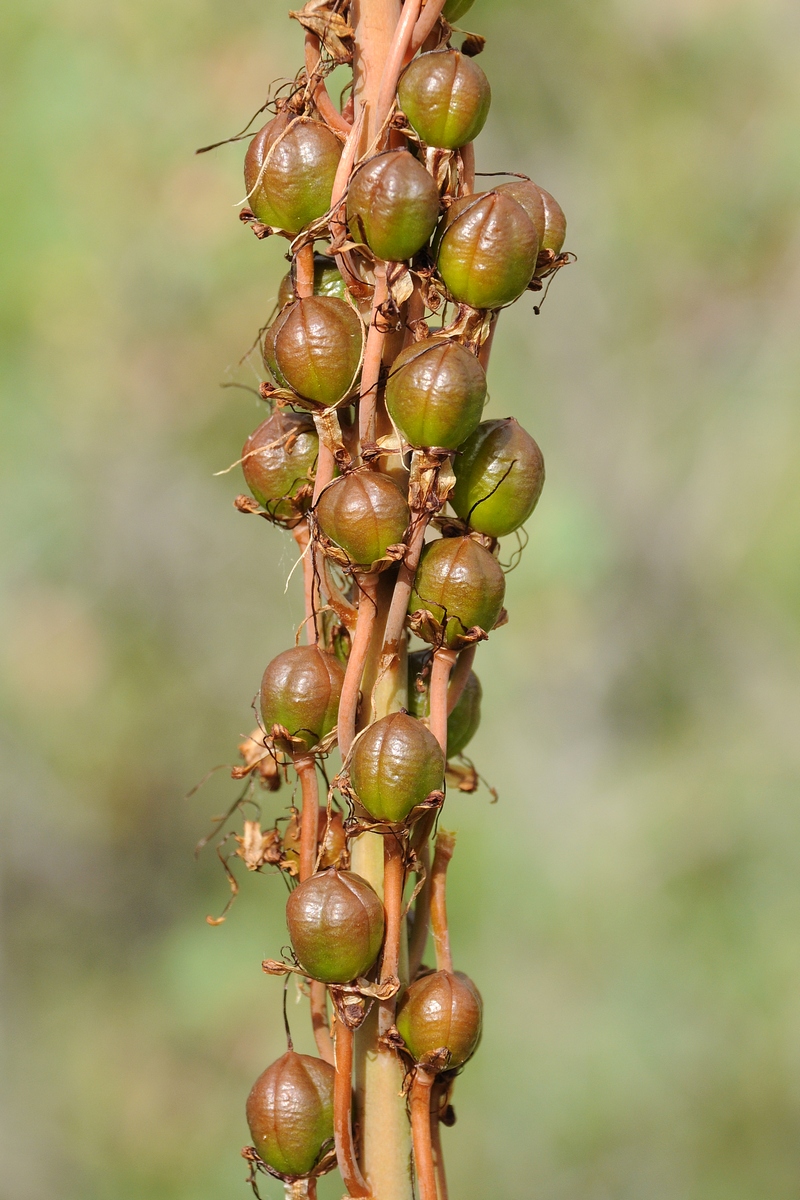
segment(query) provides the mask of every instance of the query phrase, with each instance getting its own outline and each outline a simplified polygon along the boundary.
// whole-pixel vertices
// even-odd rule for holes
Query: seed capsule
[[[347,848],[346,838],[341,814],[335,811],[331,812],[330,816],[325,808],[320,807],[318,817],[318,839],[321,849],[319,868],[323,870],[338,863]],[[294,813],[285,828],[282,841],[284,858],[299,865],[301,842],[301,826],[299,813]]]
[[[463,445],[454,462],[456,485],[451,497],[451,503],[457,515],[474,529],[489,536],[499,538],[516,530],[528,519],[535,507],[543,488],[545,477],[544,461],[538,445],[514,418],[483,422]]]
[[[509,196],[524,208],[535,227],[539,238],[540,251],[543,247],[543,240],[545,236],[546,226],[545,206],[542,191],[533,181],[526,179],[516,179],[511,182],[497,186],[494,190],[501,194]]]
[[[260,222],[295,235],[309,223],[324,215],[330,207],[334,180],[342,150],[342,143],[326,125],[313,119],[282,113],[263,127],[250,143],[245,160],[245,180],[248,204]]]
[[[514,301],[525,291],[534,273],[539,249],[539,242],[536,228],[524,208],[508,194],[493,191],[474,196],[464,197],[452,204],[439,228],[435,245],[439,273],[453,299],[477,309],[497,309]]]
[[[318,253],[314,253],[314,295],[329,296],[345,299],[347,291],[345,282],[334,261],[331,257]],[[295,289],[294,281],[290,270],[283,278],[279,287],[278,296],[278,305],[281,309],[298,298]]]
[[[445,642],[451,648],[474,625],[488,632],[493,628],[501,612],[505,591],[505,577],[498,562],[487,549],[469,537],[442,538],[425,546],[422,554],[408,608],[409,614],[421,609],[427,609],[443,625]]]
[[[326,983],[345,984],[365,974],[374,964],[382,944],[384,929],[384,910],[379,898],[367,881],[352,872],[333,869],[316,874],[299,885],[289,897],[286,913],[287,923],[293,947],[303,970],[312,978]]]
[[[444,775],[444,757],[437,740],[419,719],[404,713],[393,713],[373,723],[359,736],[354,745],[350,768],[351,784],[361,804],[373,819],[394,822],[404,821],[413,808],[424,801],[429,794],[442,788]]]
[[[313,1170],[326,1143],[333,1139],[333,1095],[335,1072],[333,1067],[319,1058],[298,1054],[290,1050],[263,1072],[255,1082],[247,1100],[246,1116],[254,1146],[261,1160],[274,1170],[287,1176],[306,1176]]]
[[[482,691],[480,681],[474,671],[470,671],[461,695],[447,720],[447,744],[448,758],[455,757],[463,751],[480,726]],[[423,669],[430,660],[430,651],[424,650],[409,654],[409,674],[408,701],[409,711],[418,718],[428,718],[430,713],[429,679],[421,689],[417,686]]]
[[[339,660],[315,646],[294,647],[280,654],[267,666],[262,679],[260,697],[262,719],[268,734],[274,725],[284,726],[292,737],[300,739],[307,749],[313,747],[335,727],[344,674],[344,669]],[[281,749],[291,749],[280,744]]]
[[[406,499],[395,482],[386,476],[372,471],[355,471],[334,482],[321,493],[315,511],[322,532],[345,551],[354,564],[367,567],[384,557],[388,547],[401,542],[408,526],[410,514]]]
[[[540,250],[552,250],[556,255],[561,252],[566,234],[566,217],[561,207],[551,194],[544,189],[540,188],[545,210],[545,233],[541,241]]]
[[[363,325],[357,313],[349,303],[335,297],[314,296],[294,301],[282,310],[264,337],[264,359],[277,381],[305,399],[327,407],[337,404],[352,390],[361,360]]]
[[[434,231],[440,212],[438,189],[432,177],[410,152],[403,150],[392,150],[368,160],[354,175],[348,189],[347,216],[351,237],[356,241],[366,243],[378,258],[390,261],[405,261],[412,257],[427,243]]]
[[[474,0],[447,0],[444,6],[442,13],[443,18],[450,22],[456,21],[469,10],[473,6]]]
[[[409,986],[398,1007],[396,1025],[412,1056],[418,1061],[440,1049],[446,1049],[451,1053],[446,1069],[454,1069],[464,1065],[473,1054],[480,1040],[482,1023],[482,1000],[479,992],[470,979],[462,972],[437,971],[417,980]]]
[[[390,415],[405,441],[413,447],[455,450],[474,430],[480,421],[487,390],[485,373],[477,358],[457,342],[433,337],[411,345],[401,352],[391,368],[386,389],[386,404]]]
[[[477,62],[456,50],[448,49],[424,54],[412,60],[401,77],[398,88],[398,96],[400,107],[423,142],[430,146],[452,150],[463,146],[477,137],[486,122],[491,102],[491,90],[488,79]]]
[[[277,522],[291,522],[304,514],[310,506],[318,453],[318,437],[313,422],[309,416],[291,413],[286,410],[277,410],[248,437],[242,451],[242,471],[248,487],[255,498]]]

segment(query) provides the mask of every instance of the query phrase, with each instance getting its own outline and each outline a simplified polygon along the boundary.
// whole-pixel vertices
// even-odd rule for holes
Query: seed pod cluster
[[[431,842],[455,763],[480,726],[481,685],[472,667],[477,648],[504,619],[505,577],[500,540],[518,532],[532,514],[544,485],[544,460],[538,445],[515,417],[486,410],[488,357],[499,312],[564,264],[565,215],[551,194],[525,176],[498,177],[495,186],[476,192],[473,143],[491,112],[491,87],[474,54],[480,37],[459,44],[455,24],[473,7],[473,0],[447,0],[435,22],[424,4],[416,27],[403,20],[376,52],[364,8],[343,0],[328,23],[324,4],[306,33],[306,63],[246,150],[246,220],[257,235],[288,239],[291,264],[260,342],[267,377],[260,392],[274,407],[245,443],[241,466],[250,494],[235,503],[291,531],[303,565],[305,619],[295,642],[265,667],[259,696],[264,752],[274,758],[278,774],[297,781],[301,803],[273,820],[291,890],[285,911],[289,942],[283,960],[264,963],[271,974],[299,973],[307,979],[318,1058],[288,1052],[258,1078],[247,1104],[253,1169],[310,1182],[336,1159],[349,1194],[407,1194],[408,1180],[384,1176],[373,1141],[354,1138],[352,1107],[353,1034],[374,1003],[380,1008],[372,1044],[360,1037],[358,1054],[392,1056],[397,1073],[366,1072],[362,1105],[395,1105],[404,1120],[403,1074],[407,1079],[420,1200],[437,1200],[429,1169],[438,1103],[481,1039],[482,1001],[476,986],[452,963],[444,886],[455,838],[441,829]],[[325,86],[326,67],[352,53],[357,98],[366,61],[381,80],[381,95],[336,108]],[[325,775],[329,794],[320,793],[321,766],[338,744],[340,759]],[[424,965],[429,928],[433,936],[435,968]]]

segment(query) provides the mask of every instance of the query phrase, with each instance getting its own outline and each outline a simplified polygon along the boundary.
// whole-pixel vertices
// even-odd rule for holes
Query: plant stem
[[[376,438],[376,414],[381,363],[386,335],[385,326],[380,317],[380,309],[387,297],[386,264],[380,261],[375,264],[375,285],[363,363],[359,405],[359,433],[362,451],[365,445],[374,443]]]
[[[443,1089],[441,1083],[437,1082],[436,1086],[432,1089],[430,1118],[431,1122],[431,1140],[435,1163],[439,1200],[448,1200],[448,1190],[443,1152],[441,1142],[441,1124],[439,1116],[439,1104]]]
[[[353,1033],[341,1020],[337,1020],[335,1028],[334,1132],[338,1166],[349,1197],[368,1197],[370,1193],[356,1160],[351,1121],[353,1054]]]
[[[426,517],[420,516],[414,526],[404,558],[401,564],[394,590],[384,632],[381,670],[385,669],[397,653],[404,628],[411,593],[424,542],[428,521]]]
[[[437,970],[452,972],[453,968],[448,925],[446,901],[446,872],[454,851],[456,839],[455,834],[440,829],[437,835],[431,876],[430,917],[436,955]]]
[[[384,65],[388,59],[395,31],[401,16],[400,0],[352,0],[350,22],[355,32],[353,64],[354,82],[353,93],[357,112],[360,101],[365,106],[365,119],[361,143],[362,153],[372,142],[380,129],[377,110],[377,103],[380,92]]]
[[[297,757],[294,761],[294,766],[301,784],[302,798],[300,833],[299,878],[301,883],[314,874],[317,852],[319,820],[319,793],[315,761],[313,757]]]
[[[338,742],[342,760],[346,759],[355,736],[358,699],[377,613],[377,593],[378,575],[365,575],[360,580],[361,593],[358,608],[358,616],[342,689],[338,713]]]
[[[385,934],[381,974],[381,981],[386,982],[399,977],[401,945],[403,898],[405,879],[404,848],[399,836],[388,833],[384,838],[384,888]],[[393,1023],[397,1000],[393,999],[381,1002],[381,1015],[379,1021],[380,1033],[384,1034]]]
[[[427,942],[430,920],[430,892],[431,888],[430,871],[430,850],[427,837],[418,855],[425,875],[422,887],[415,901],[414,916],[408,948],[409,966],[409,982],[414,980],[422,963]]]
[[[447,715],[451,714],[460,699],[469,678],[474,662],[477,646],[473,644],[459,653],[457,661],[450,675],[449,686],[447,696]]]
[[[431,1090],[436,1075],[419,1064],[415,1069],[410,1095],[411,1120],[414,1154],[419,1186],[420,1200],[437,1200],[436,1175],[432,1148],[431,1125]]]
[[[310,535],[307,519],[295,525],[291,532],[301,554],[303,573],[305,618],[304,623],[304,636],[307,643],[312,644],[318,640],[316,608],[316,590],[314,572],[313,554],[309,549],[309,541]]]
[[[449,710],[448,697],[448,687],[451,671],[457,659],[457,652],[443,646],[434,652],[430,686],[430,728],[440,745],[446,760],[447,757],[447,719]]]
[[[415,26],[413,33],[409,50],[409,58],[423,45],[432,32],[440,16],[446,0],[427,0],[424,8]]]
[[[395,98],[399,76],[407,57],[415,27],[420,11],[422,0],[404,0],[401,16],[394,33],[384,67],[376,107],[376,125],[379,130],[388,116]]]
[[[321,77],[313,93],[314,102],[322,119],[332,128],[347,135],[351,127],[349,122],[339,113],[329,95],[324,79]],[[305,35],[305,59],[307,75],[310,80],[320,63],[320,42],[318,36],[308,29]]]

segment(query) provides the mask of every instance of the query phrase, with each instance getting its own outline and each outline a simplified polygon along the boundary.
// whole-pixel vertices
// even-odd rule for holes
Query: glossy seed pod
[[[330,207],[334,180],[342,150],[342,143],[326,125],[313,119],[281,113],[262,128],[251,141],[245,159],[245,182],[247,193],[247,203],[260,222],[295,235],[309,223],[324,215]]]
[[[463,198],[452,204],[440,226],[435,244],[436,260],[439,273],[453,299],[477,309],[497,309],[514,301],[525,291],[534,273],[539,249],[537,230],[524,208],[508,194],[493,191]]]
[[[323,870],[338,863],[347,848],[346,837],[341,814],[335,811],[329,815],[326,808],[320,807],[318,817],[318,842],[320,846],[319,870]],[[282,840],[284,858],[299,866],[301,843],[301,827],[300,814],[295,811],[285,828]]]
[[[447,0],[444,6],[442,13],[443,18],[450,22],[456,21],[468,11],[474,5],[474,0]]]
[[[414,256],[429,240],[435,229],[440,210],[439,193],[433,178],[410,152],[403,150],[390,150],[369,160],[356,171],[349,186],[347,201],[347,218],[351,237],[355,242],[367,244],[377,258],[389,261],[405,261]]]
[[[505,593],[505,576],[495,557],[484,547],[470,537],[441,538],[424,546],[408,608],[409,614],[421,609],[429,610],[444,628],[445,643],[449,646],[457,645],[458,639],[476,625],[488,633],[494,626],[501,612]]]
[[[335,481],[320,494],[315,510],[321,531],[344,550],[354,564],[367,567],[383,558],[389,546],[400,543],[408,527],[410,513],[406,498],[392,479],[373,471],[355,471]]]
[[[482,414],[487,389],[485,372],[477,358],[456,341],[432,337],[413,344],[400,353],[390,371],[385,394],[388,412],[405,441],[414,448],[436,448],[455,450],[476,429]]]
[[[333,1138],[333,1095],[335,1072],[333,1067],[321,1059],[296,1053],[290,1050],[263,1072],[256,1081],[247,1099],[246,1116],[254,1146],[261,1160],[274,1170],[287,1176],[306,1176],[313,1170],[325,1145]]]
[[[397,712],[375,721],[355,740],[350,766],[351,784],[363,808],[376,820],[400,822],[431,793],[442,789],[444,776],[444,757],[438,742],[428,728],[414,716]]]
[[[278,409],[249,436],[242,449],[242,469],[246,484],[257,501],[279,522],[291,522],[306,512],[310,506],[318,453],[318,437],[313,421],[308,415],[292,413],[284,409]]]
[[[466,1063],[473,1054],[480,1040],[482,1024],[482,1000],[479,992],[470,979],[462,972],[437,971],[412,982],[398,1006],[396,1025],[412,1056],[418,1061],[440,1049],[446,1049],[451,1053],[446,1069],[456,1069]]]
[[[545,210],[545,233],[541,241],[540,250],[550,250],[557,255],[561,252],[565,240],[567,223],[565,215],[561,207],[551,194],[544,189],[540,188]]]
[[[455,757],[463,751],[479,728],[481,716],[482,689],[478,676],[471,670],[462,692],[447,720],[447,742],[448,758]],[[422,689],[417,686],[424,668],[430,663],[431,654],[428,649],[409,654],[408,706],[410,713],[419,718],[428,718],[430,714],[429,674],[425,677]]]
[[[545,478],[544,460],[539,446],[514,418],[483,422],[462,446],[454,462],[456,485],[450,499],[453,509],[459,517],[477,531],[496,538],[504,536],[519,528],[533,512],[543,489]]]
[[[539,239],[539,248],[542,249],[546,230],[546,218],[544,201],[542,191],[534,182],[528,179],[515,179],[508,183],[497,186],[494,190],[499,193],[510,196],[525,209],[536,229]]]
[[[275,724],[286,728],[291,736],[298,739],[308,748],[314,746],[335,727],[338,714],[338,707],[344,675],[344,669],[338,659],[313,645],[294,647],[278,655],[266,668],[261,682],[260,701],[263,724],[269,734]]]
[[[283,309],[265,335],[263,345],[265,362],[278,382],[290,388],[305,399],[327,407],[337,404],[352,390],[361,360],[363,332],[363,323],[350,303],[335,297],[313,296],[293,301]]]
[[[426,53],[412,60],[399,80],[398,95],[400,107],[423,142],[430,146],[452,150],[460,148],[478,136],[486,122],[491,102],[491,89],[487,77],[475,60],[454,49],[446,49]]]
[[[314,253],[314,295],[331,296],[342,299],[346,298],[347,291],[345,282],[335,263],[334,259],[326,255]],[[281,309],[298,298],[295,289],[295,284],[290,270],[283,278],[280,284],[278,294],[278,305]]]
[[[333,869],[316,874],[299,885],[292,893],[287,903],[286,918],[292,945],[302,968],[312,978],[325,983],[344,984],[366,974],[374,963],[381,948],[384,930],[384,910],[380,900],[368,882],[352,872]]]

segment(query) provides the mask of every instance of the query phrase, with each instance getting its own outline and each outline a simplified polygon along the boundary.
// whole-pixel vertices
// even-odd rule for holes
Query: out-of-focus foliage
[[[785,1200],[796,1197],[800,1081],[800,737],[800,463],[798,7],[789,0],[478,0],[464,23],[490,37],[482,62],[495,90],[478,169],[528,171],[562,201],[579,263],[557,278],[540,317],[525,299],[502,320],[491,371],[489,416],[516,415],[543,446],[549,476],[524,558],[509,580],[510,623],[480,651],[484,723],[469,750],[502,798],[452,796],[446,823],[461,833],[452,871],[454,948],[487,1001],[484,1043],[457,1088],[458,1125],[445,1133],[454,1196],[535,1195],[541,1200]],[[211,849],[196,866],[191,846],[236,794],[222,771],[191,801],[181,797],[209,767],[232,761],[264,663],[291,642],[302,608],[290,539],[231,509],[238,473],[216,477],[263,415],[252,393],[217,386],[257,378],[236,365],[271,310],[285,246],[256,240],[237,220],[243,145],[194,159],[194,147],[236,132],[300,58],[300,35],[278,2],[11,0],[0,14],[2,133],[0,316],[2,323],[2,830],[3,897],[0,1196],[15,1200],[208,1200],[244,1195],[244,1098],[253,1079],[281,1049],[280,990],[258,967],[285,942],[281,879],[248,876],[227,924],[212,930],[202,918],[225,903],[225,880]]]

